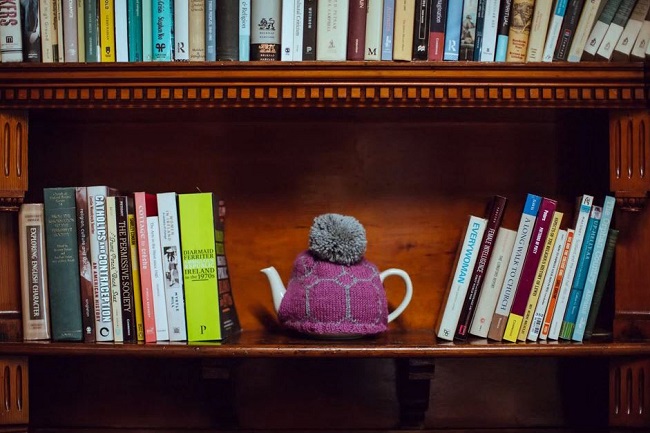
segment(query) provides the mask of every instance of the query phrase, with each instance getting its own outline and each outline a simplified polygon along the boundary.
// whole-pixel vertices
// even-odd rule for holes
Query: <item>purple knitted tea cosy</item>
[[[336,214],[325,214],[316,218],[310,232],[310,241],[309,250],[300,253],[295,261],[288,286],[278,312],[280,322],[287,327],[307,334],[328,335],[375,334],[386,330],[388,313],[385,293],[377,267],[363,257],[366,246],[365,229],[355,218]]]

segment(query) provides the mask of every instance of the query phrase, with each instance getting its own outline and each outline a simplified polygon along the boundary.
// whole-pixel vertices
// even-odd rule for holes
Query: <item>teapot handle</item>
[[[413,291],[412,283],[410,278],[408,274],[404,271],[400,269],[392,268],[384,271],[380,273],[380,279],[383,285],[384,279],[389,276],[395,275],[400,277],[404,280],[405,286],[405,295],[399,306],[392,312],[388,316],[388,324],[395,319],[403,312],[410,302],[412,297]]]

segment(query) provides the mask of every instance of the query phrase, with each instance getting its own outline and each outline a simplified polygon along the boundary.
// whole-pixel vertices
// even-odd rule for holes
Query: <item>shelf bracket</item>
[[[400,410],[400,428],[422,428],[424,425],[425,418],[429,405],[431,380],[432,382],[435,367],[433,359],[427,359],[409,358],[407,359],[397,359],[396,364],[397,394]]]
[[[618,427],[637,428],[650,426],[650,360],[645,359],[615,358],[610,361],[610,407],[609,421],[610,427]]]

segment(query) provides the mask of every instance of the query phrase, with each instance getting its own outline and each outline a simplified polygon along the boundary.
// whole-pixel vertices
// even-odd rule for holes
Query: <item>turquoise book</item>
[[[463,9],[463,0],[449,0],[448,6],[445,36],[445,44],[443,60],[448,61],[459,61],[461,28]]]
[[[606,196],[602,208],[602,214],[601,219],[596,236],[594,248],[586,279],[581,301],[579,307],[574,330],[571,339],[575,341],[582,341],[587,322],[602,261],[606,247],[615,205],[615,198],[611,196]]]
[[[174,45],[173,30],[174,23],[173,18],[173,0],[156,0],[153,4],[152,29],[153,53],[153,61],[162,61],[169,62],[173,60],[173,49]]]
[[[128,36],[129,58],[129,62],[141,62],[143,59],[143,49],[142,26],[142,0],[127,0],[127,20]]]
[[[602,215],[602,207],[593,205],[590,217],[588,221],[582,247],[579,256],[574,277],[572,284],[564,317],[560,330],[559,338],[570,340],[573,334],[580,304],[583,294],[589,268],[592,258],[598,229]]]
[[[81,300],[76,218],[76,189],[71,186],[61,188],[44,188],[44,197],[45,230],[49,292],[50,296],[50,309],[52,340],[57,341],[83,341],[82,326]]]
[[[85,56],[86,62],[99,62],[100,58],[99,45],[100,47],[99,36],[99,15],[98,2],[94,0],[84,0],[84,19],[85,49]]]

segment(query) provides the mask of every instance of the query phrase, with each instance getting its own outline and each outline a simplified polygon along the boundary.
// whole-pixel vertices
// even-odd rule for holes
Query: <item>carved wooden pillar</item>
[[[27,167],[28,163],[28,115],[26,111],[0,111],[0,136],[2,169],[0,177],[0,341],[16,341],[22,339],[19,265],[17,239],[18,232],[17,225],[17,213],[25,195],[28,185]]]

